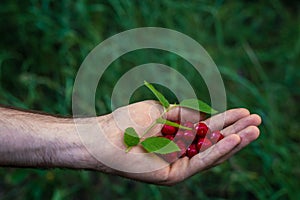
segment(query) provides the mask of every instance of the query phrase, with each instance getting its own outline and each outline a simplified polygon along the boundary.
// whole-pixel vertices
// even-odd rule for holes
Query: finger
[[[189,122],[195,123],[205,119],[206,114],[202,112],[197,111],[192,109],[176,106],[176,107],[167,112],[165,118],[172,121],[176,121],[178,120],[182,123],[186,122],[187,121],[191,121]]]
[[[252,115],[242,118],[235,123],[227,127],[221,131],[224,136],[230,135],[231,134],[235,134],[248,127],[249,126],[259,126],[261,123],[261,117],[256,114],[252,114]]]
[[[204,121],[208,124],[209,127],[211,131],[220,130],[224,128],[222,127],[226,127],[245,117],[250,115],[250,113],[247,109],[243,108],[239,108],[235,109],[232,109],[222,113],[214,116]]]
[[[246,146],[250,143],[258,138],[260,134],[260,130],[255,126],[250,126],[240,131],[237,135],[239,135],[241,139],[241,143],[233,149],[227,154],[222,157],[217,161],[213,164],[216,165],[220,164],[225,161],[229,158],[231,157]]]
[[[198,154],[191,159],[186,169],[187,176],[190,176],[198,172],[208,168],[212,166],[215,162],[225,155],[227,154],[239,144],[241,140],[239,136],[235,134],[226,137],[222,140],[213,146],[203,152]]]

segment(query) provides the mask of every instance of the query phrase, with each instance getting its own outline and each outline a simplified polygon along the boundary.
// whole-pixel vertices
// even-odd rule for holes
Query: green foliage
[[[183,107],[189,108],[195,110],[210,114],[215,114],[218,112],[209,106],[209,105],[202,101],[197,99],[186,99],[182,101],[181,101],[179,105]]]
[[[130,147],[138,145],[140,141],[140,139],[134,128],[130,127],[128,128],[126,128],[124,135],[124,141],[127,147]]]
[[[203,45],[214,60],[222,74],[225,83],[229,108],[236,107],[245,107],[262,116],[261,137],[226,163],[201,174],[196,175],[184,182],[170,188],[140,183],[118,177],[87,171],[11,169],[5,168],[0,170],[0,199],[150,199],[191,199],[299,199],[300,195],[298,183],[300,178],[299,161],[300,141],[299,137],[300,127],[299,123],[300,75],[299,67],[300,59],[300,6],[298,1],[210,1],[206,0],[192,1],[165,0],[161,1],[104,1],[84,0],[72,1],[68,0],[54,1],[46,0],[14,1],[2,0],[0,8],[0,104],[64,115],[71,115],[71,102],[72,88],[76,73],[85,56],[99,43],[110,36],[132,28],[147,26],[155,26],[173,29],[188,35]],[[171,53],[157,50],[148,49],[131,52],[118,59],[105,72],[96,96],[96,109],[99,114],[111,113],[110,98],[113,87],[120,77],[134,66],[146,63],[161,63],[172,67],[184,75],[194,88],[198,97],[206,102],[210,101],[207,89],[203,80],[185,60]],[[154,98],[150,92],[142,89],[134,95],[133,101]],[[172,93],[167,90],[164,94],[171,103],[177,101]],[[174,80],[170,83],[175,87],[181,85]]]
[[[161,124],[163,124],[175,127],[186,130],[191,130],[193,129],[185,126],[183,126],[175,122],[170,121],[165,119],[161,117],[160,117],[156,119],[156,123]]]
[[[180,151],[179,147],[174,142],[169,139],[162,137],[148,137],[150,138],[146,138],[141,144],[145,150],[146,149],[148,152],[152,152],[160,154],[166,154],[171,153],[176,151]]]
[[[156,97],[158,101],[159,99],[159,101],[163,107],[167,109],[167,107],[168,109],[170,105],[168,101],[160,92],[155,89],[155,87],[146,81],[144,81],[144,85],[148,87],[147,88],[151,90],[151,91]]]

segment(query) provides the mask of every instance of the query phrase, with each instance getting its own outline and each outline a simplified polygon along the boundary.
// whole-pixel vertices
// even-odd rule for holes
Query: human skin
[[[253,141],[258,138],[261,119],[258,115],[250,113],[247,109],[241,108],[232,109],[204,120],[204,114],[193,110],[177,107],[166,113],[163,117],[172,120],[190,121],[195,123],[202,119],[208,125],[211,130],[221,130],[225,138],[205,151],[198,154],[190,159],[186,157],[179,159],[170,165],[157,156],[147,153],[139,146],[133,148],[129,153],[125,153],[125,146],[123,142],[124,129],[129,126],[134,127],[140,135],[157,117],[162,114],[163,110],[159,103],[155,101],[143,101],[137,103],[122,107],[109,114],[97,117],[77,118],[76,122],[71,118],[58,117],[45,114],[41,114],[0,107],[0,166],[5,167],[55,168],[62,168],[94,170],[105,173],[117,175],[136,180],[161,185],[172,185],[182,181],[195,174],[220,164],[230,158],[237,152]],[[83,138],[89,136],[89,130],[87,128],[85,133],[78,133],[78,127],[90,127],[95,125],[95,120],[102,131],[103,137],[106,139],[99,145],[92,143],[87,146]],[[161,125],[157,125],[145,136],[160,135]],[[99,158],[109,159],[113,155],[114,167],[108,165]],[[150,170],[148,163],[156,167],[155,170]],[[133,169],[142,169],[139,171],[127,171],[130,167]]]

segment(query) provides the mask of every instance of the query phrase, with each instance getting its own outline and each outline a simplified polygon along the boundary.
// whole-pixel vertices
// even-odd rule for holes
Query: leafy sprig
[[[171,126],[182,129],[191,130],[191,128],[183,126],[174,122],[162,118],[162,116],[172,108],[179,106],[184,107],[191,109],[209,114],[214,114],[218,112],[212,108],[204,102],[198,99],[188,99],[184,100],[177,105],[171,105],[165,97],[151,84],[144,80],[144,85],[151,90],[151,91],[156,97],[164,108],[164,111],[161,116],[154,121],[145,131],[142,135],[143,138],[152,128],[158,124],[163,124]],[[151,137],[147,138],[141,142],[141,138],[133,127],[128,127],[124,133],[124,142],[127,148],[126,152],[130,151],[131,148],[140,144],[147,152],[151,152],[161,154],[165,154],[180,151],[179,147],[173,141],[166,138],[157,136],[158,137]]]

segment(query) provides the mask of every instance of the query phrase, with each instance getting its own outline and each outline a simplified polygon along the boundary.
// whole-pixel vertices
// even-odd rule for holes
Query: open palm
[[[151,168],[156,170],[131,172],[119,170],[115,170],[114,173],[129,178],[146,182],[163,185],[170,185],[175,184],[197,173],[217,165],[225,161],[258,137],[259,135],[259,130],[257,127],[261,122],[260,116],[251,113],[246,109],[242,108],[232,109],[204,120],[203,118],[203,114],[189,109],[176,107],[168,112],[164,117],[170,120],[190,121],[195,123],[203,119],[212,131],[220,129],[225,138],[205,151],[198,154],[192,158],[184,157],[177,160],[171,164],[166,163],[164,160],[152,154],[147,153],[140,147],[134,147],[128,155],[123,151],[114,154],[117,163],[121,170],[123,165],[130,163],[137,169]],[[148,125],[152,123],[162,112],[162,108],[158,102],[154,101],[143,101],[118,109],[112,113],[119,120],[123,118],[126,122],[130,117],[130,124],[118,126],[118,133],[113,137],[112,141],[115,145],[124,147],[122,136],[125,126],[133,126],[141,134]],[[147,136],[159,134],[161,126],[156,126],[151,130]],[[144,160],[136,159],[135,155],[143,155]],[[162,166],[157,168],[149,166]]]

